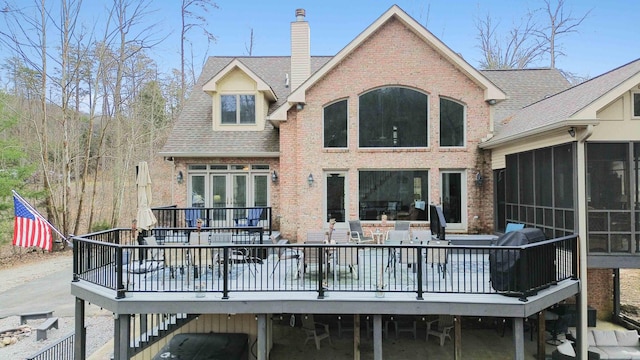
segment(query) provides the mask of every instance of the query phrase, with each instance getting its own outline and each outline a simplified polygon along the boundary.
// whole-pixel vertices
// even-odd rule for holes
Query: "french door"
[[[325,218],[328,223],[333,217],[337,223],[346,223],[346,217],[347,191],[346,176],[346,172],[334,171],[325,172],[324,179],[325,177],[325,192],[326,196],[325,201]]]
[[[464,171],[441,171],[441,201],[443,210],[447,224],[447,229],[460,230],[466,230],[467,226],[467,211],[466,174]]]

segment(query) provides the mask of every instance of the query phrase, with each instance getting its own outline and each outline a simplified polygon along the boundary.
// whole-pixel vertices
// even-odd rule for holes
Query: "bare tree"
[[[475,24],[478,31],[479,46],[482,51],[484,57],[480,62],[480,67],[484,69],[521,69],[540,59],[545,50],[544,44],[540,43],[534,35],[537,28],[534,19],[533,13],[529,12],[521,21],[521,23],[513,27],[505,36],[501,36],[498,32],[498,24],[494,24],[493,20],[489,14],[482,18],[477,18]]]
[[[250,30],[249,44],[245,43],[245,50],[248,56],[252,56],[254,43],[254,31],[252,27]]]
[[[548,17],[548,24],[535,31],[535,35],[540,39],[542,43],[546,44],[550,59],[550,68],[555,68],[555,64],[557,57],[566,55],[562,50],[561,46],[557,42],[558,38],[567,34],[576,32],[579,25],[587,18],[591,11],[591,9],[581,17],[573,17],[571,11],[566,9],[566,5],[565,0],[558,0],[554,7],[553,0],[544,0],[545,6],[542,10]]]
[[[185,42],[188,41],[187,37],[187,33],[194,28],[198,28],[202,30],[207,39],[207,47],[211,42],[215,42],[216,38],[207,28],[208,22],[206,14],[213,9],[217,9],[218,5],[212,0],[182,0],[181,14],[182,18],[181,39],[180,45],[181,65],[181,90],[180,103],[181,105],[186,97],[186,91],[187,85],[185,75],[185,65],[186,61],[185,50]],[[193,67],[193,63],[191,63],[190,67]]]

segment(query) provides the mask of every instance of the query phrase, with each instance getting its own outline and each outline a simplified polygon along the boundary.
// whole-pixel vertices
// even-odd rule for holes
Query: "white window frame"
[[[640,91],[632,91],[631,94],[631,102],[630,100],[631,106],[631,118],[634,119],[640,119],[640,114],[639,115],[635,115],[635,96],[639,96],[640,98]],[[640,113],[640,109],[638,109],[639,113]]]
[[[236,125],[255,126],[257,123],[257,104],[256,102],[258,98],[255,93],[224,93],[220,95],[219,101],[220,109],[219,113],[220,115],[220,125]],[[226,96],[234,96],[236,100],[236,119],[235,123],[223,123],[223,114],[222,99]],[[242,96],[253,96],[254,100],[254,117],[252,123],[241,123],[241,104],[240,97]]]

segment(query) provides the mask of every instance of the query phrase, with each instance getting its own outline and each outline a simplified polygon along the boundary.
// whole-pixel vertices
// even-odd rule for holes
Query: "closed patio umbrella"
[[[152,198],[151,189],[151,180],[148,167],[147,162],[141,161],[138,166],[138,171],[136,183],[137,185],[137,197],[138,201],[137,216],[137,228],[144,231],[152,229],[157,222],[156,218],[151,209],[150,206]]]

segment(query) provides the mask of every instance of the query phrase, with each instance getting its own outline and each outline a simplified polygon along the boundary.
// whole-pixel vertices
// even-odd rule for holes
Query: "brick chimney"
[[[309,25],[305,18],[306,13],[304,9],[296,9],[296,21],[291,23],[291,87],[292,92],[310,76],[310,30]]]

